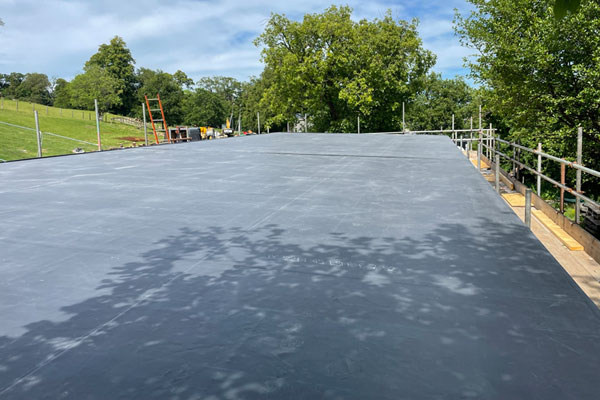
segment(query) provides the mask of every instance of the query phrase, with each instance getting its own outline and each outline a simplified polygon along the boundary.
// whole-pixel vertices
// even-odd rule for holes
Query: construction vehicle
[[[233,137],[234,135],[234,130],[231,126],[231,120],[229,119],[226,120],[226,125],[223,129],[223,135],[227,136],[228,137]]]

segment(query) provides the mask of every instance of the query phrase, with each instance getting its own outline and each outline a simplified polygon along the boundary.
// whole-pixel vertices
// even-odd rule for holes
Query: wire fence
[[[30,113],[36,110],[41,115],[56,117],[60,117],[72,119],[78,119],[91,121],[95,120],[95,112],[93,111],[64,108],[50,106],[19,100],[7,99],[3,97],[0,97],[0,110],[17,111],[17,112]]]
[[[6,122],[0,121],[0,126],[10,127],[11,132],[10,135],[2,135],[2,143],[3,147],[12,149],[16,158],[33,158],[35,157],[73,153],[88,152],[97,150],[97,144],[83,140],[69,137],[51,132],[39,131],[39,146],[38,143],[38,135],[36,129]],[[0,158],[1,163],[9,160]]]

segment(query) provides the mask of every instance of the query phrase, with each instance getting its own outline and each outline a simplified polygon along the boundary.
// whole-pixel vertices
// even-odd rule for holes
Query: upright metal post
[[[403,102],[402,105],[402,131],[405,132],[405,102]]]
[[[479,137],[477,149],[477,167],[480,172],[481,169],[481,165],[482,145],[482,132],[480,129],[479,133]]]
[[[100,132],[99,117],[98,104],[97,99],[94,100],[95,108],[96,125],[97,131],[98,151],[101,151],[101,139]]]
[[[531,206],[532,192],[530,188],[525,189],[525,223],[528,228],[531,228]]]
[[[18,107],[19,103],[17,99],[16,101],[16,111],[18,111]]]
[[[483,134],[482,129],[482,107],[480,103],[479,108],[479,138],[477,150],[477,162],[478,170],[481,170],[481,165],[482,145]]]
[[[565,190],[561,186],[560,191],[560,210],[561,214],[564,213],[564,196]],[[561,178],[560,183],[565,186],[566,168],[565,164],[561,163]]]
[[[0,97],[0,109],[4,110],[2,109],[4,109],[4,98],[2,97]]]
[[[307,115],[305,112],[304,117],[304,129],[306,134],[307,132]]]
[[[500,172],[500,157],[498,153],[496,153],[495,156],[495,188],[497,193],[500,194],[500,178],[499,180]]]
[[[258,134],[260,134],[260,114],[261,113],[257,112],[257,120],[258,130]]]
[[[495,143],[495,140],[492,133],[492,125],[490,122],[489,126],[488,137],[488,147],[489,157],[493,157],[493,152],[492,147],[495,148],[494,141]]]
[[[41,132],[39,128],[39,123],[38,112],[34,111],[35,124],[36,128],[37,143],[38,151],[38,157],[41,158],[42,156],[42,141]]]
[[[577,146],[577,152],[576,161],[578,165],[582,165],[582,127],[578,127]],[[576,195],[576,209],[575,220],[578,225],[580,223],[580,219],[581,207],[580,198]],[[576,189],[577,193],[581,193],[581,170],[577,169],[576,172]]]
[[[452,114],[452,138],[454,143],[456,144],[456,133],[454,129],[455,129],[455,116],[456,115]]]
[[[145,103],[142,103],[143,120],[144,132],[145,146],[148,146],[148,136],[147,131],[146,114]]]
[[[357,133],[360,134],[360,116],[358,116],[357,119]]]
[[[473,136],[473,118],[471,115],[470,120],[470,140],[468,144],[469,148],[469,152],[472,148]]]
[[[240,135],[242,134],[241,123],[241,111],[239,111],[238,116],[238,134]]]
[[[287,132],[290,133],[290,129],[289,120],[287,123]]]
[[[541,197],[541,174],[540,176],[542,169],[542,157],[540,153],[541,153],[542,149],[542,144],[538,142],[537,152],[538,150],[537,169],[538,174],[537,177],[537,195]]]

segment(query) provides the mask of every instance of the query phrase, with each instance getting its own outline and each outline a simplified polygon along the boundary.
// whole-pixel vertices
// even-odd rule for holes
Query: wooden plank
[[[502,194],[502,196],[509,204],[510,205],[514,207],[524,207],[525,205],[525,197],[519,193],[504,193],[506,194]]]
[[[533,215],[561,241],[569,250],[576,251],[583,251],[584,247],[579,243],[571,236],[561,228],[540,210],[536,210],[532,210]]]

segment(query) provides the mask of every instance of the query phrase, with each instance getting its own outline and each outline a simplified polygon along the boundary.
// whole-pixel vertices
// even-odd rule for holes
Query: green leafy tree
[[[234,119],[238,116],[241,110],[241,103],[242,83],[231,77],[216,76],[212,77],[202,77],[196,84],[201,88],[207,90],[219,96],[225,103],[225,109],[226,107],[228,117],[232,114],[234,115]]]
[[[179,124],[183,122],[184,118],[183,108],[184,92],[177,80],[170,74],[159,70],[155,71],[145,68],[141,68],[138,73],[138,80],[141,85],[138,91],[137,99],[139,104],[145,101],[143,96],[146,95],[150,98],[155,98],[156,94],[160,95],[161,100],[165,114],[165,119],[169,125]],[[137,114],[141,117],[141,109]]]
[[[20,84],[16,90],[16,97],[23,100],[41,104],[48,105],[51,103],[50,88],[50,82],[47,75],[38,73],[28,73]]]
[[[115,36],[109,43],[100,45],[97,53],[93,55],[86,63],[84,69],[86,71],[90,68],[96,66],[103,69],[118,82],[119,86],[121,102],[114,103],[110,111],[116,113],[124,115],[129,114],[132,109],[135,105],[136,91],[135,61],[126,45],[125,41],[119,36]]]
[[[98,66],[89,66],[84,73],[76,76],[69,85],[71,96],[70,102],[73,107],[81,109],[90,110],[94,110],[94,99],[98,99],[98,104],[100,112],[105,112],[115,109],[121,102],[122,86],[118,80],[111,75],[104,69]]]
[[[173,75],[175,81],[179,84],[182,89],[186,89],[184,88],[190,89],[194,84],[194,83],[193,79],[189,78],[183,71],[179,70],[177,70]]]
[[[184,102],[184,123],[190,125],[220,127],[228,116],[227,104],[219,95],[206,89],[198,88],[194,92],[187,95]]]
[[[455,114],[455,129],[461,129],[470,128],[470,118],[476,115],[476,107],[474,100],[475,90],[468,85],[462,78],[450,79],[442,79],[440,74],[431,73],[426,81],[425,86],[406,107],[406,125],[409,130],[429,130],[442,128],[449,129],[452,121],[451,116]]]
[[[509,0],[469,0],[476,7],[468,16],[456,15],[456,29],[463,43],[476,51],[475,56],[467,61],[473,77],[487,89],[488,108],[510,131],[510,138],[519,140],[531,147],[542,141],[545,149],[558,156],[573,158],[575,154],[577,126],[582,126],[584,130],[584,163],[596,169],[600,169],[600,121],[598,117],[600,106],[600,37],[600,4],[594,0],[582,1],[575,13],[571,12],[558,21],[554,16],[553,4],[549,1]]]
[[[563,18],[567,15],[568,11],[573,13],[577,12],[581,4],[581,0],[555,0],[554,9],[554,14],[557,19]]]
[[[283,15],[273,14],[268,22],[264,33],[257,39],[256,44],[263,47],[262,59],[266,66],[265,70],[272,78],[263,95],[263,99],[278,120],[293,120],[298,113],[309,113],[314,129],[321,131],[356,131],[357,116],[362,116],[363,128],[375,131],[398,129],[401,125],[401,103],[422,88],[428,70],[434,65],[435,57],[431,52],[424,50],[417,32],[417,23],[393,19],[389,11],[382,19],[353,21],[351,8],[331,6],[324,13],[305,15],[302,22],[292,21]]]
[[[67,108],[71,108],[71,98],[72,96],[70,87],[70,83],[64,79],[58,78],[55,83],[52,95],[53,97],[53,105],[56,107]]]
[[[1,83],[2,91],[2,95],[9,98],[14,98],[18,96],[18,88],[25,78],[25,74],[14,72],[2,75],[1,77],[2,85]]]

